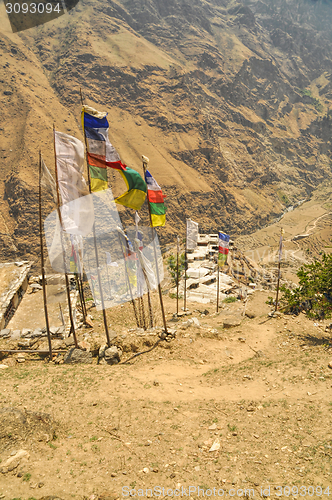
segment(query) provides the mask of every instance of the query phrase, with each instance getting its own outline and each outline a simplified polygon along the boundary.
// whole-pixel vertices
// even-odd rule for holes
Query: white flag
[[[279,263],[280,263],[282,259],[282,255],[283,239],[283,232],[281,232],[279,246]]]
[[[80,235],[88,235],[92,230],[94,219],[93,202],[86,182],[83,176],[84,164],[84,147],[81,141],[69,135],[55,131],[54,133],[57,168],[58,184],[62,200],[61,214],[62,216],[62,226],[65,231],[71,234]]]
[[[56,185],[55,181],[53,177],[48,169],[45,164],[43,158],[41,158],[41,186],[43,187],[52,194],[54,201],[57,202],[57,198]]]
[[[198,223],[195,222],[190,219],[187,219],[187,227],[186,242],[186,246],[187,250],[195,250],[197,246],[198,236]]]

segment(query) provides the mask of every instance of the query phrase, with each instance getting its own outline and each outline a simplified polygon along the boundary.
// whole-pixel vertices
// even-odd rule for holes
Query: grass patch
[[[222,301],[225,303],[232,303],[237,301],[236,297],[232,296],[228,297],[227,297]]]

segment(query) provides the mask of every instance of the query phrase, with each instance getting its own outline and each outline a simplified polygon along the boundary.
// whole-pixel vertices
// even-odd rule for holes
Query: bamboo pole
[[[179,312],[179,282],[180,278],[179,273],[179,236],[177,236],[177,301],[176,312],[177,316]]]
[[[124,260],[125,270],[125,274],[128,288],[130,293],[132,306],[133,306],[134,313],[136,321],[137,327],[140,327],[140,324],[139,319],[137,313],[136,307],[132,292],[129,276],[127,269],[126,257],[125,250],[123,247],[122,242],[120,236],[120,232],[118,229],[118,237],[123,256]]]
[[[147,292],[148,302],[149,310],[150,324],[150,328],[154,327],[153,326],[153,313],[152,309],[151,296],[149,288]]]
[[[149,201],[148,202],[148,206],[150,222],[150,225],[152,229],[153,246],[154,250],[155,261],[156,269],[156,273],[158,285],[158,290],[161,308],[164,328],[166,335],[168,334],[166,321],[164,308],[162,296],[162,291],[159,278],[159,271],[158,266],[157,253],[155,243],[155,230],[152,224],[152,220],[151,209]],[[144,179],[146,176],[146,172],[148,160],[146,157],[142,156],[143,164]]]
[[[148,308],[149,308],[150,328],[154,327],[153,326],[153,315],[151,299],[150,290],[150,286],[148,278],[145,269],[141,262],[141,267],[144,278],[147,288]],[[137,241],[138,239],[138,223],[140,219],[139,217],[137,221],[135,217],[136,237]],[[139,245],[135,242],[135,247],[136,251],[140,251]],[[143,308],[144,306],[144,301],[143,303]],[[137,212],[136,213],[138,216]]]
[[[84,295],[84,291],[83,280],[81,276],[78,276],[79,283],[81,288],[82,297],[83,301],[85,315],[85,319],[86,321],[87,313],[86,304]]]
[[[0,347],[0,352],[7,353],[32,353],[47,354],[50,352],[46,350],[29,350],[19,349],[15,350],[1,349]],[[60,353],[64,353],[68,351],[64,349],[58,350],[60,349],[56,350],[54,350],[53,349],[52,354]]]
[[[75,272],[75,277],[77,288],[79,295],[81,306],[83,316],[83,320],[85,323],[86,317],[86,311],[84,298],[83,294],[83,290],[82,290],[80,281],[78,276]]]
[[[217,262],[217,297],[216,312],[220,311],[219,310],[219,296],[220,282],[219,269],[219,265]]]
[[[142,295],[140,298],[142,313],[142,319],[143,329],[145,330],[147,329],[146,322],[145,313],[143,297]]]
[[[187,234],[188,230],[187,225],[187,221],[186,224],[186,232],[185,251],[185,265],[184,284],[184,313],[186,310],[186,302],[187,302],[186,298],[187,291],[186,287],[187,277]]]
[[[66,289],[68,306],[71,326],[70,331],[73,335],[74,340],[76,349],[78,348],[78,344],[76,335],[75,328],[72,311],[70,293],[70,288],[68,276],[66,269],[66,259],[65,250],[63,242],[63,231],[62,218],[60,208],[60,199],[58,181],[58,175],[57,160],[55,142],[55,128],[53,124],[53,140],[54,146],[55,168],[56,185],[57,199],[57,211],[59,219],[61,230],[60,229],[61,240],[63,259]]]
[[[39,150],[39,226],[40,240],[41,262],[41,270],[42,278],[43,296],[44,310],[46,326],[47,336],[48,340],[50,361],[52,360],[52,347],[50,330],[49,325],[47,302],[46,286],[45,273],[44,255],[43,242],[42,218],[41,201],[41,176],[42,160],[41,153]]]
[[[281,266],[282,250],[282,244],[283,242],[282,237],[284,232],[282,228],[281,230],[280,237],[279,253],[278,272],[277,287],[276,298],[275,311],[273,312],[276,312],[278,308],[278,302],[279,290],[281,270]]]

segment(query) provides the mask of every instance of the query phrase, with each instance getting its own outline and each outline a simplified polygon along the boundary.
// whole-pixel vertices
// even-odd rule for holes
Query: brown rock
[[[223,321],[223,327],[226,328],[230,328],[239,326],[241,323],[241,319],[239,318],[228,318]]]
[[[91,364],[92,362],[92,356],[91,352],[82,351],[82,350],[76,348],[72,348],[64,357],[64,363],[67,364]]]

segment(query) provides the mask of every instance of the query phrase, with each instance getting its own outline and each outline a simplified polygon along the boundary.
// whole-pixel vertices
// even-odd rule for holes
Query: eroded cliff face
[[[234,236],[251,232],[275,219],[288,205],[307,197],[316,186],[331,175],[331,138],[332,62],[332,2],[304,0],[244,0],[240,2],[224,0],[124,0],[103,2],[89,0],[82,2],[65,17],[19,34],[11,34],[8,26],[3,27],[0,40],[1,58],[0,77],[2,99],[1,142],[0,228],[3,259],[15,256],[30,258],[38,253],[37,224],[37,158],[41,148],[49,168],[53,167],[52,127],[82,138],[80,127],[80,86],[86,103],[109,112],[110,136],[124,163],[141,171],[141,153],[150,158],[150,169],[167,195],[167,226],[161,232],[164,241],[184,232],[185,219],[189,216],[200,223],[201,232],[225,230]],[[126,189],[116,174],[109,172],[115,196]],[[133,223],[131,210],[122,210],[123,221]]]

